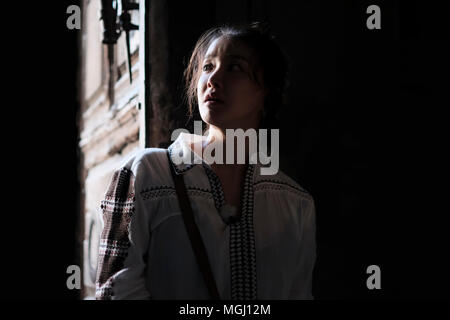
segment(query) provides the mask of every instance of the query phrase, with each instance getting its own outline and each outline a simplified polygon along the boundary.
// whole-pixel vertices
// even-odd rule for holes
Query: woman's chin
[[[206,116],[207,117],[202,117],[202,120],[209,125],[215,126],[221,128],[221,127],[225,127],[224,124],[224,122],[219,119],[216,118],[218,117],[214,117]]]
[[[220,127],[224,125],[226,122],[226,118],[225,120],[226,113],[219,111],[221,110],[214,109],[210,109],[205,107],[205,108],[200,110],[200,114],[203,121],[208,124]]]

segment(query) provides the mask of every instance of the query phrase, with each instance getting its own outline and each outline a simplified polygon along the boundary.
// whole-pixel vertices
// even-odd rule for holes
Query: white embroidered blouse
[[[102,204],[104,228],[101,235],[96,286],[96,299],[162,299],[169,300],[184,299],[201,300],[210,298],[192,249],[181,214],[169,166],[174,166],[176,173],[183,175],[196,222],[203,240],[220,297],[225,300],[312,299],[312,277],[316,256],[315,225],[315,208],[312,196],[295,182],[280,171],[270,176],[260,174],[260,164],[249,165],[246,174],[240,212],[225,203],[220,181],[207,163],[193,164],[175,164],[174,155],[191,151],[194,158],[198,156],[187,147],[187,135],[182,135],[168,148],[172,160],[170,164],[165,149],[148,148],[131,157],[114,175]]]

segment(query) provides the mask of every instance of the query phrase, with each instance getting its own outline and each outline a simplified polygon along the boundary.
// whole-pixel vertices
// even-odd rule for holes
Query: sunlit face
[[[224,129],[229,128],[241,128],[245,130],[249,128],[257,128],[264,102],[265,92],[263,86],[257,83],[254,78],[254,68],[255,58],[251,49],[241,42],[224,37],[220,37],[211,43],[199,68],[201,73],[197,84],[197,96],[201,118],[207,123]],[[262,84],[262,73],[259,69],[257,73],[258,82]]]

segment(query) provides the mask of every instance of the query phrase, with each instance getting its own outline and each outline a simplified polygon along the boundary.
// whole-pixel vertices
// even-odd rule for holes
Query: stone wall
[[[100,205],[114,170],[120,166],[131,154],[139,149],[140,114],[139,93],[140,89],[139,72],[139,31],[131,32],[132,71],[133,81],[130,85],[128,73],[128,65],[126,53],[125,35],[123,32],[114,50],[115,70],[114,102],[109,100],[108,89],[109,69],[107,52],[108,48],[102,42],[103,23],[100,19],[101,1],[93,0],[84,0],[83,9],[81,82],[82,86],[81,90],[82,104],[79,118],[80,138],[79,145],[81,153],[80,173],[81,177],[81,208],[84,219],[83,264],[83,296],[87,299],[93,298],[95,294],[95,278],[99,239],[102,228]],[[132,17],[132,22],[137,24],[139,19],[137,11]]]

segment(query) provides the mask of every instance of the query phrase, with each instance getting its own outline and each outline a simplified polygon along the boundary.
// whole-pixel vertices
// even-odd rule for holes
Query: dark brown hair
[[[227,24],[212,28],[203,33],[198,40],[193,50],[187,67],[184,74],[186,89],[186,98],[191,117],[193,112],[197,107],[197,83],[200,75],[199,68],[210,45],[214,40],[225,36],[231,39],[239,41],[253,49],[257,56],[258,65],[263,71],[263,85],[268,91],[264,106],[262,122],[260,126],[268,128],[274,127],[278,110],[281,106],[283,102],[283,95],[286,84],[287,70],[286,58],[274,38],[270,33],[270,26],[266,23],[254,22],[254,23],[243,25],[231,25]],[[256,81],[256,72],[258,68],[254,68],[253,77]]]

